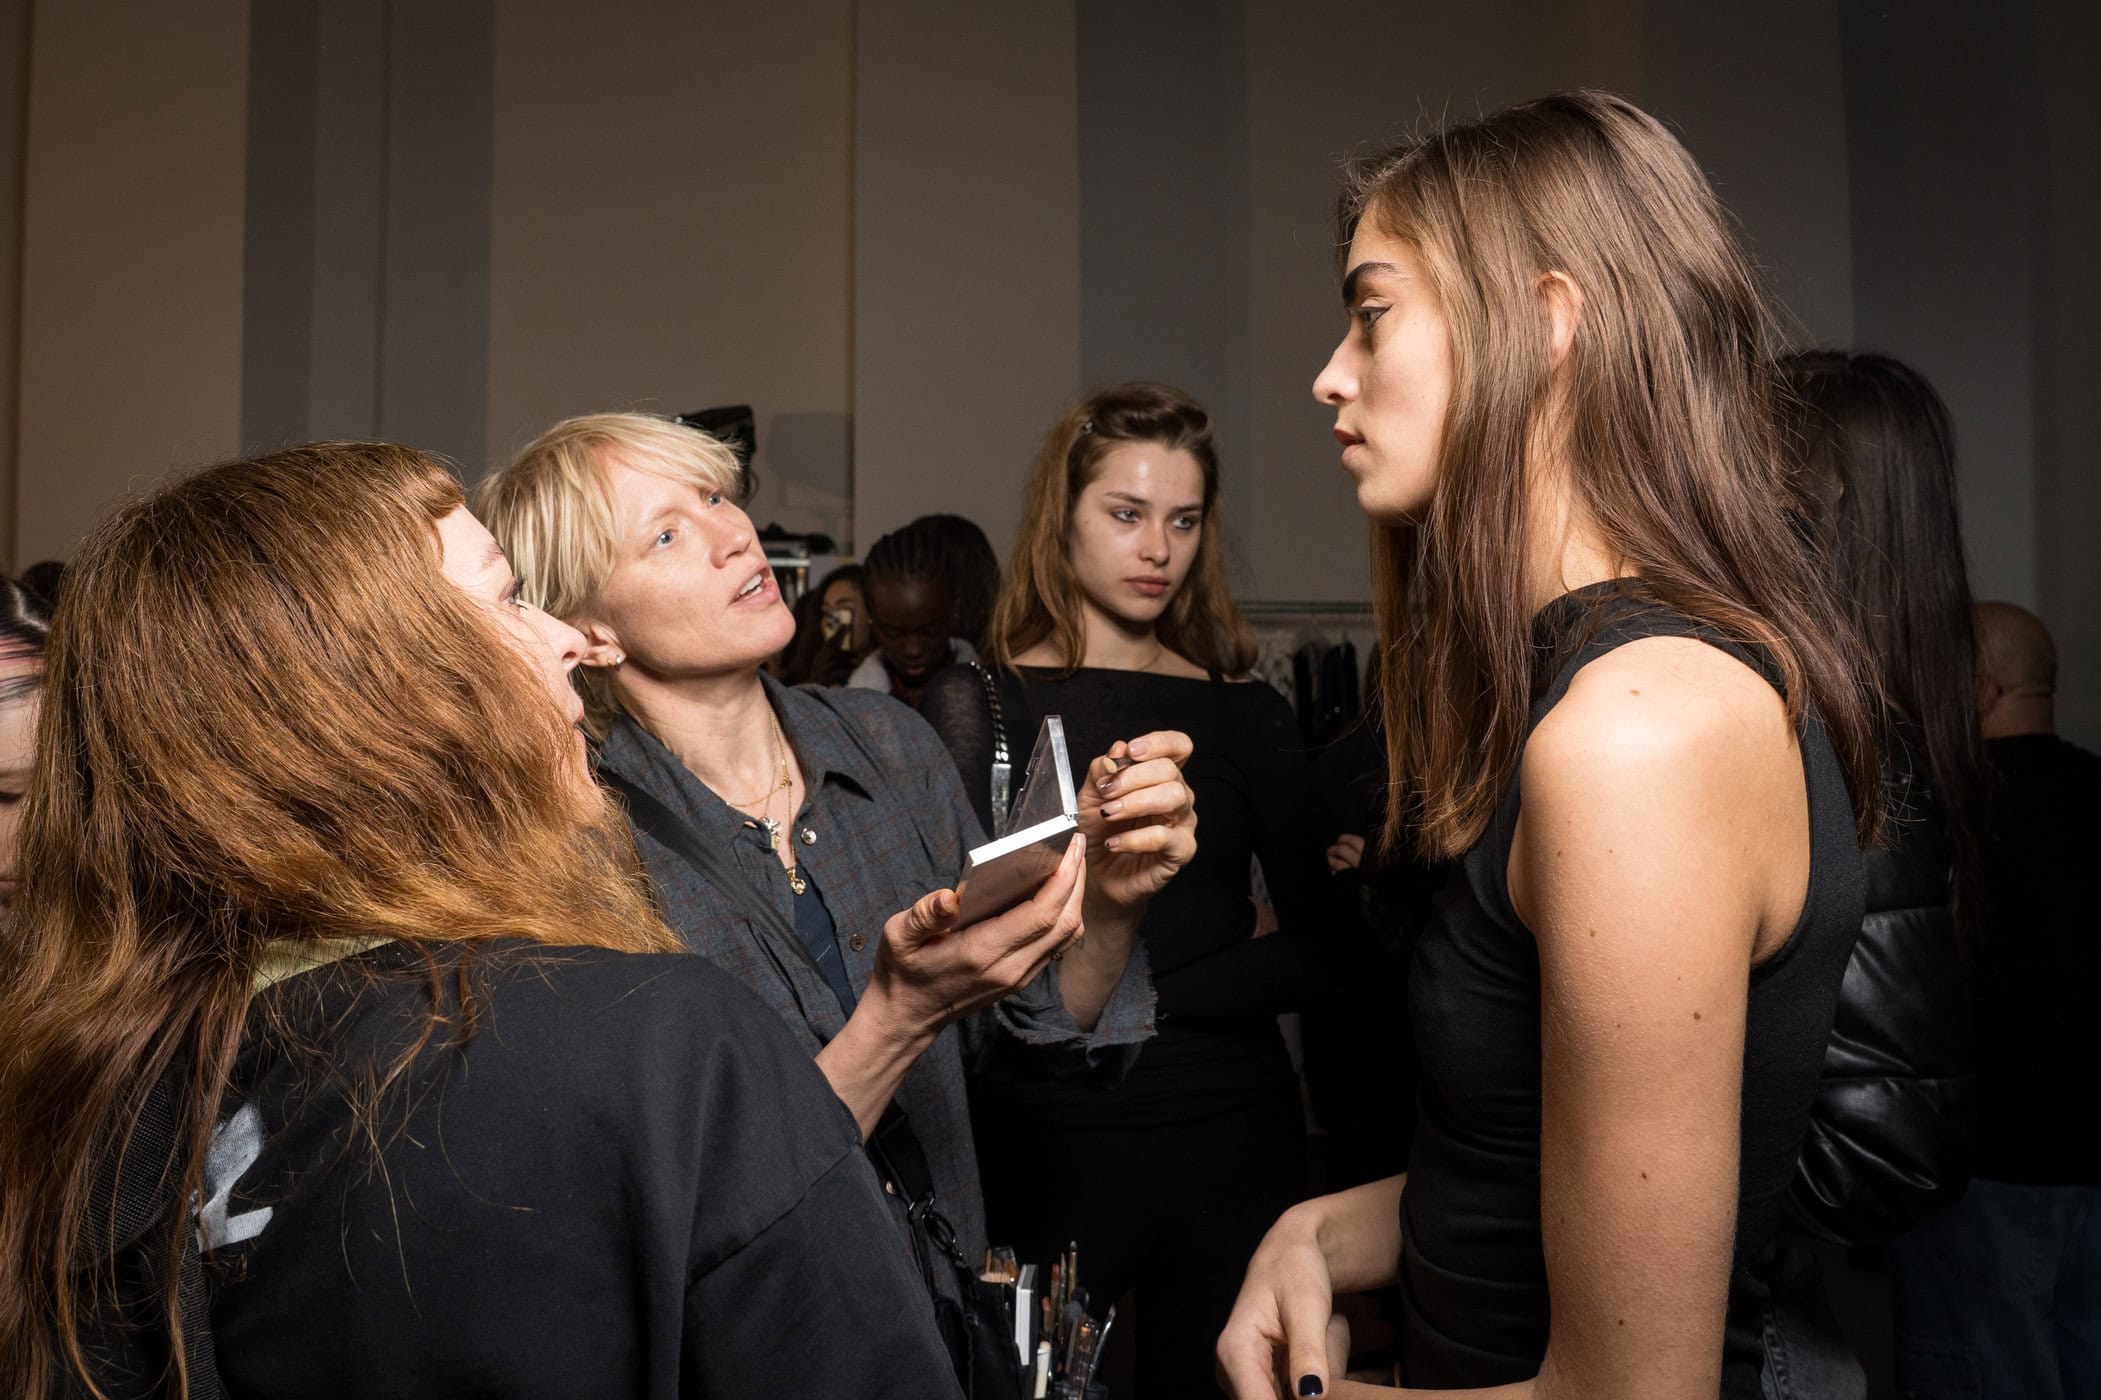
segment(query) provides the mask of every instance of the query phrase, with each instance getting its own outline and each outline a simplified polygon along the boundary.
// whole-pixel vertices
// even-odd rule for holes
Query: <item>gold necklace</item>
[[[746,810],[753,805],[763,803],[770,809],[773,794],[793,785],[788,773],[785,752],[777,716],[769,714],[772,741],[776,763],[776,777],[772,784],[757,798],[729,802],[732,806]]]
[[[782,824],[771,815],[774,796],[780,791],[792,788],[792,782],[789,777],[785,744],[777,716],[772,716],[772,739],[779,772],[778,783],[765,795],[763,813],[758,819],[767,836],[769,851],[778,853],[781,849]],[[799,896],[807,891],[807,881],[800,875],[799,862],[791,860],[785,867],[792,893]]]

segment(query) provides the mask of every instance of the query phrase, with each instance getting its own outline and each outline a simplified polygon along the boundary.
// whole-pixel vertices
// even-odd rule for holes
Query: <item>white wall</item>
[[[1004,553],[1018,515],[1018,478],[1051,416],[1078,391],[1080,354],[1079,200],[1073,11],[1066,5],[986,5],[957,0],[928,0],[908,6],[859,6],[855,135],[854,436],[856,547],[920,514],[946,510],[975,519]]]
[[[200,463],[234,452],[238,443],[248,8],[244,0],[203,0],[179,6],[139,6],[112,0],[40,0],[33,10],[21,252],[15,558],[19,563],[65,554],[110,506],[175,464]]]
[[[843,529],[848,501],[852,351],[854,10],[851,0],[782,0],[764,5],[694,5],[681,0],[578,6],[563,0],[507,0],[495,10],[494,141],[486,439],[490,456],[500,460],[558,417],[628,407],[671,412],[744,401],[756,406],[763,490],[753,513],[794,528]]]

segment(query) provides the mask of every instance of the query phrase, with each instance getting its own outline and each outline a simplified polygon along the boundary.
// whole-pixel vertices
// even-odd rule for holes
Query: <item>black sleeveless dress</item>
[[[1406,1384],[1419,1387],[1481,1387],[1535,1376],[1548,1339],[1549,1303],[1540,1224],[1541,993],[1537,944],[1510,904],[1506,871],[1521,802],[1515,776],[1488,828],[1469,852],[1418,947],[1410,984],[1410,1005],[1421,1064],[1419,1120],[1402,1207],[1403,1354]],[[1742,1142],[1736,1236],[1727,1308],[1722,1395],[1752,1400],[1759,1395],[1763,1328],[1778,1211],[1793,1175],[1841,982],[1864,909],[1861,858],[1847,786],[1823,728],[1810,713],[1799,733],[1810,815],[1811,871],[1803,913],[1788,942],[1750,973],[1741,1114]],[[1615,580],[1568,593],[1535,620],[1536,671],[1532,728],[1559,702],[1580,667],[1621,645],[1650,636],[1696,637],[1740,659],[1779,686],[1771,659],[1651,600],[1634,580]]]

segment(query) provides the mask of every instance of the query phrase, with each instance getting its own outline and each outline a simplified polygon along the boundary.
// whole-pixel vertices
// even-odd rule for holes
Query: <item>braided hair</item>
[[[960,619],[963,598],[962,569],[949,532],[936,523],[939,517],[922,517],[879,538],[870,548],[863,562],[868,584],[930,583],[949,589],[958,602],[950,623],[952,633]]]

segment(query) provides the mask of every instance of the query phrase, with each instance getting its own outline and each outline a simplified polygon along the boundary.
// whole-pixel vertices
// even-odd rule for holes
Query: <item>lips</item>
[[[730,602],[730,606],[764,605],[779,597],[770,566],[760,568],[755,574],[744,580]]]
[[[1158,597],[1164,594],[1170,586],[1167,578],[1156,576],[1141,576],[1125,580],[1132,588],[1147,597]]]

